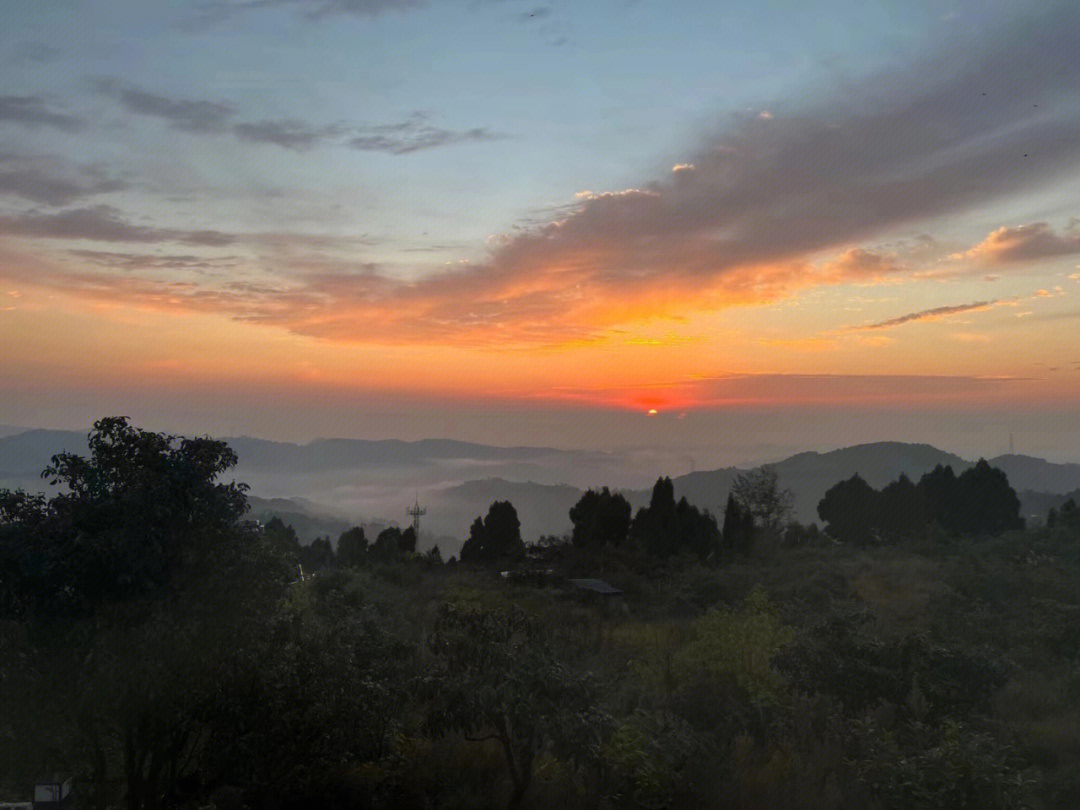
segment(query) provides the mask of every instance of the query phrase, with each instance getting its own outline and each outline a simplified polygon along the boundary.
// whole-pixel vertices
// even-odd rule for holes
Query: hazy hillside
[[[796,518],[803,522],[817,521],[816,506],[827,489],[837,482],[857,473],[875,488],[880,488],[903,473],[915,480],[939,464],[950,465],[958,473],[974,463],[926,444],[882,442],[852,446],[824,453],[808,452],[797,454],[774,464],[781,484],[794,492]],[[1006,455],[987,460],[1004,471],[1016,491],[1030,490],[1032,496],[1041,493],[1064,493],[1080,487],[1080,464],[1058,464],[1026,456]],[[717,513],[722,510],[733,480],[740,470],[732,467],[713,471],[693,473],[673,479],[677,496],[685,496],[693,503]],[[1025,500],[1025,514],[1043,514],[1034,503],[1030,510]],[[643,493],[635,493],[635,501],[643,501]]]
[[[0,438],[0,486],[45,491],[47,484],[40,478],[40,473],[50,462],[52,455],[66,451],[84,455],[88,452],[87,433],[56,430],[35,429]]]
[[[417,498],[428,507],[421,539],[438,537],[446,553],[454,553],[473,520],[495,500],[509,500],[516,506],[527,541],[545,534],[562,534],[570,529],[568,510],[586,488],[607,485],[624,492],[635,509],[647,502],[652,487],[643,485],[667,471],[641,468],[619,453],[569,451],[540,447],[501,447],[438,439],[418,441],[328,439],[299,444],[240,437],[226,439],[240,457],[234,478],[250,484],[256,518],[277,514],[294,525],[303,540],[328,534],[334,537],[349,524],[407,524],[406,508]],[[854,446],[823,453],[802,452],[774,464],[782,485],[795,492],[795,517],[802,522],[817,521],[816,504],[830,486],[857,473],[878,488],[904,473],[914,480],[938,464],[950,464],[958,473],[973,462],[925,444],[882,442]],[[40,473],[55,452],[87,453],[86,434],[73,431],[32,430],[0,438],[0,487],[45,490]],[[1005,471],[1023,501],[1025,515],[1045,515],[1046,505],[1058,503],[1054,496],[1080,489],[1080,464],[1059,464],[1028,456],[1006,455],[988,460]],[[733,480],[742,470],[730,467],[673,477],[676,494],[720,516]]]
[[[432,531],[460,538],[459,545],[467,535],[468,529],[477,516],[484,516],[492,502],[509,500],[514,505],[521,523],[522,535],[527,540],[534,540],[543,535],[562,535],[570,529],[569,510],[580,497],[583,490],[567,485],[546,485],[529,482],[514,482],[499,478],[469,481],[434,494],[429,499],[428,523]],[[447,552],[456,553],[456,547]]]

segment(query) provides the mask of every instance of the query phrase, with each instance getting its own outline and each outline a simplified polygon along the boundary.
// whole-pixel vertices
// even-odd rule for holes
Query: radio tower
[[[407,512],[412,518],[412,526],[416,539],[419,540],[420,532],[420,517],[426,514],[426,508],[419,506],[418,497],[415,501],[414,506],[407,508]]]

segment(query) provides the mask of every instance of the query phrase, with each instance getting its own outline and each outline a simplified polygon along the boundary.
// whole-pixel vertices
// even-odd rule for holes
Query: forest
[[[1006,475],[983,461],[957,475],[949,466],[875,490],[858,476],[834,484],[817,507],[822,526],[791,521],[791,496],[767,467],[738,477],[721,516],[674,498],[671,480],[659,478],[649,503],[634,514],[625,497],[605,487],[588,491],[570,511],[572,533],[524,542],[513,503],[499,500],[475,520],[457,556],[418,549],[414,530],[391,528],[369,538],[359,526],[303,546],[282,520],[249,521],[245,485],[224,482],[238,457],[224,441],[151,433],[113,416],[94,423],[87,457],[60,453],[42,473],[53,495],[0,490],[0,801],[25,800],[43,774],[71,775],[78,806],[98,810],[356,808],[1062,808],[1074,806],[1080,784],[1080,511],[1073,501],[1026,526]]]

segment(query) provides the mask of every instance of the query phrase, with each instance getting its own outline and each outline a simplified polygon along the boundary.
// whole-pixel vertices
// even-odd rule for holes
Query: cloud
[[[992,232],[981,242],[967,251],[953,257],[981,260],[996,264],[1017,263],[1080,253],[1080,233],[1074,226],[1057,234],[1047,222],[1037,222],[1031,224],[1012,227],[1002,227]]]
[[[212,247],[220,247],[233,243],[234,236],[211,230],[184,230],[132,224],[123,218],[117,209],[105,204],[45,214],[33,211],[9,215],[0,215],[0,234],[17,237],[141,243],[171,242]]]
[[[281,120],[268,120],[252,123],[242,123],[235,126],[234,131],[240,139],[251,142],[272,144],[296,151],[303,151],[321,144],[341,131],[339,126],[330,126],[319,127],[294,119],[283,119]]]
[[[1080,3],[1062,2],[992,31],[952,31],[937,52],[920,53],[912,66],[899,65],[799,102],[800,106],[770,105],[771,120],[746,112],[701,137],[699,147],[664,164],[692,164],[694,168],[635,183],[636,188],[570,199],[547,221],[529,225],[493,241],[487,257],[402,282],[377,267],[326,262],[321,269],[281,267],[287,282],[256,291],[216,288],[187,293],[188,306],[209,308],[321,338],[343,341],[422,341],[501,346],[603,339],[613,327],[633,321],[679,317],[693,311],[774,301],[806,287],[880,277],[905,270],[889,251],[851,246],[877,242],[943,216],[960,214],[1057,183],[1080,164],[1080,59]],[[443,144],[494,137],[485,130],[444,130],[414,115],[399,124],[366,127],[350,137],[352,147],[402,154]],[[903,324],[1002,304],[983,301],[915,312],[854,331],[880,331]],[[821,263],[819,257],[839,252],[839,258]]]
[[[205,100],[175,99],[125,84],[115,79],[105,78],[95,82],[98,91],[120,103],[126,110],[134,114],[157,118],[167,122],[176,129],[198,133],[210,133],[223,131],[236,109],[232,104]]]
[[[894,275],[905,269],[894,253],[884,253],[864,248],[852,248],[826,262],[824,266],[829,275],[833,275],[840,279],[854,279],[877,280],[890,275]]]
[[[64,53],[59,47],[40,42],[24,42],[14,48],[10,60],[12,64],[44,64],[55,61]]]
[[[679,161],[695,166],[624,191],[585,194],[551,220],[494,240],[489,258],[441,271],[405,285],[386,278],[377,300],[346,284],[348,293],[314,320],[271,313],[266,318],[303,333],[339,340],[371,340],[389,322],[413,339],[531,343],[600,338],[613,325],[641,319],[679,316],[688,311],[775,300],[807,286],[873,278],[904,269],[887,253],[847,247],[948,214],[956,214],[1054,182],[1080,162],[1080,111],[1074,89],[1080,78],[1080,63],[1070,55],[1080,49],[1080,5],[1063,2],[1049,11],[922,57],[913,68],[898,67],[822,97],[793,112],[774,109],[770,121],[746,114],[703,140],[700,148]],[[408,136],[415,122],[376,129],[355,145],[401,153],[419,145]],[[876,328],[951,314],[948,307],[910,315]],[[810,258],[838,248],[849,251],[833,262],[815,265]],[[316,282],[304,278],[313,299],[322,297]],[[392,306],[409,313],[395,318]]]
[[[57,160],[46,158],[29,158],[0,155],[0,194],[9,194],[39,203],[57,206],[63,205],[85,197],[127,189],[126,181],[107,175],[101,168],[92,166],[73,169],[57,167]]]
[[[114,78],[97,79],[95,85],[100,92],[116,100],[129,112],[166,121],[175,129],[197,134],[216,135],[230,131],[242,141],[275,145],[298,152],[322,145],[343,145],[359,150],[404,154],[458,143],[500,140],[506,136],[481,127],[464,130],[451,130],[435,126],[425,114],[418,112],[399,122],[389,124],[358,126],[343,124],[319,125],[292,118],[276,119],[230,124],[238,108],[229,102],[172,98],[124,83]]]
[[[421,150],[465,142],[501,140],[504,136],[484,128],[474,128],[458,131],[445,129],[431,125],[425,115],[417,113],[405,120],[394,124],[357,128],[346,144],[357,150],[386,152],[394,154],[407,154]]]
[[[996,300],[980,301],[967,304],[944,306],[914,312],[876,323],[862,326],[849,327],[846,331],[863,331],[888,329],[908,323],[918,321],[937,320],[964,313],[982,311],[1001,305],[1003,302]]]
[[[218,270],[235,266],[238,260],[236,256],[208,257],[191,254],[155,254],[89,250],[71,250],[69,255],[103,267],[131,272],[170,270],[179,270],[200,272],[205,271]]]
[[[34,96],[0,95],[0,122],[8,122],[31,127],[47,126],[70,132],[80,129],[83,124],[82,119],[69,114],[58,112],[50,107],[42,97]]]
[[[326,18],[337,16],[371,17],[394,11],[407,11],[426,6],[426,0],[205,0],[196,6],[194,16],[183,23],[186,28],[201,29],[230,19],[238,15],[265,10],[280,9],[291,10],[312,21],[320,21]]]

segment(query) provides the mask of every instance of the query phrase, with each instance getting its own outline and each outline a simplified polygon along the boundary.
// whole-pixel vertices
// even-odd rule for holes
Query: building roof
[[[598,579],[572,579],[568,581],[576,587],[581,589],[590,591],[604,595],[620,595],[622,591],[606,582]]]

